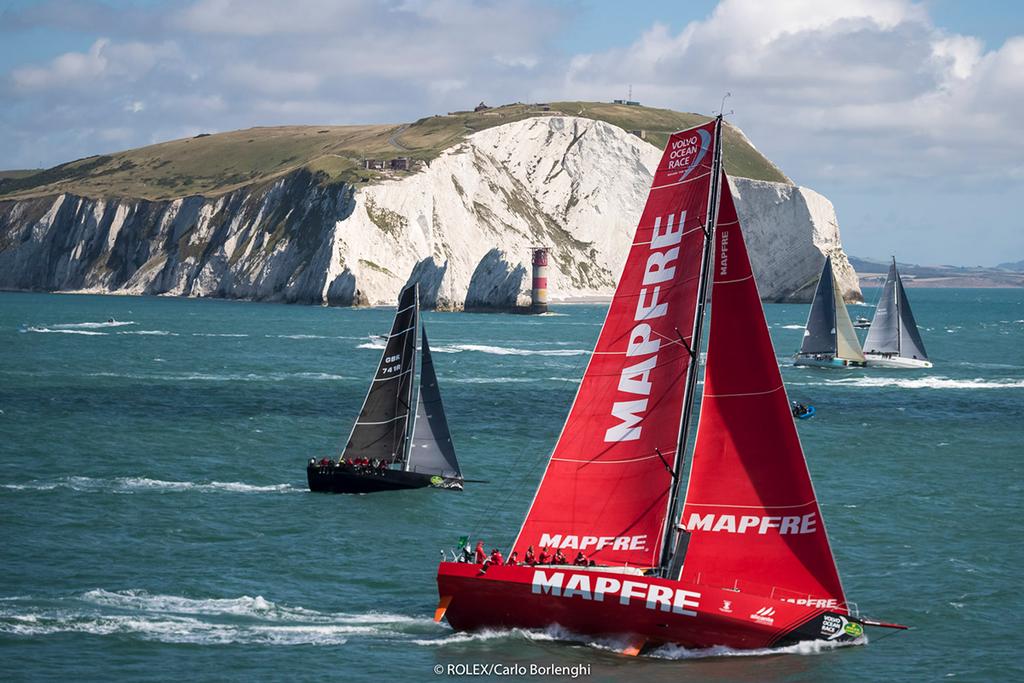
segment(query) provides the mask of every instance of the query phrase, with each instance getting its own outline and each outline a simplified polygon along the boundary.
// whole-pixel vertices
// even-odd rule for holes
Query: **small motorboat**
[[[866,329],[871,327],[871,321],[867,318],[859,315],[853,323],[853,327],[860,329]]]
[[[816,412],[814,405],[807,405],[795,402],[791,402],[791,406],[793,415],[795,419],[808,419],[814,416]]]

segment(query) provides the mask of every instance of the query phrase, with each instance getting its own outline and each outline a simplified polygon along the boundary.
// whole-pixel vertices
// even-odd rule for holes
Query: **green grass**
[[[374,183],[386,174],[362,169],[361,159],[406,156],[426,162],[475,132],[525,118],[562,113],[604,121],[628,129],[645,129],[648,142],[662,148],[671,132],[710,120],[705,116],[662,109],[589,102],[552,102],[547,112],[534,105],[511,104],[478,113],[464,112],[428,117],[407,125],[312,126],[263,127],[181,139],[135,149],[77,160],[48,169],[0,172],[0,199],[35,197],[67,192],[89,197],[159,199],[201,194],[214,197],[248,185],[267,182],[299,168],[309,168],[324,183]],[[786,182],[784,175],[728,125],[724,131],[726,171],[738,176]]]

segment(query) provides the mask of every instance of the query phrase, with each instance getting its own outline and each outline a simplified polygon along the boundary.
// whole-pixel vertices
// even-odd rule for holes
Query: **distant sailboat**
[[[794,365],[825,367],[864,367],[865,359],[832,269],[831,257],[827,256],[814,296],[806,325],[801,349],[795,356]]]
[[[385,339],[385,348],[376,373],[343,452],[337,461],[311,459],[307,467],[307,477],[310,490],[319,492],[356,493],[427,487],[462,490],[464,480],[455,453],[439,389],[425,329],[422,333],[422,346],[418,354],[416,343],[419,302],[417,285],[412,285],[401,291],[398,307],[391,332]],[[412,402],[417,355],[422,355],[421,374],[415,407]]]
[[[893,259],[864,345],[864,354],[870,367],[906,368],[929,368],[934,366],[929,360],[893,257]]]

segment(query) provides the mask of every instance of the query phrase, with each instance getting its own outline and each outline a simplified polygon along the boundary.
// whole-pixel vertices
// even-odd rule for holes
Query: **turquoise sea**
[[[456,447],[467,477],[491,480],[457,493],[427,490],[364,496],[315,495],[305,491],[305,459],[336,453],[358,409],[381,350],[367,335],[387,332],[392,311],[335,309],[207,300],[0,293],[0,676],[1,680],[270,680],[425,681],[455,678],[433,673],[436,664],[591,665],[578,681],[1022,681],[1022,471],[1024,411],[1024,290],[910,290],[911,300],[935,368],[928,370],[814,370],[789,367],[808,309],[803,305],[768,305],[767,314],[791,398],[816,405],[817,416],[798,425],[848,597],[867,615],[912,625],[908,633],[873,631],[867,647],[746,654],[668,648],[634,659],[615,655],[608,646],[558,631],[456,634],[430,620],[436,601],[434,574],[440,551],[466,532],[490,545],[508,545],[522,520],[604,317],[603,305],[563,305],[545,317],[429,313],[425,315]],[[871,307],[851,307],[851,314],[871,316]]]

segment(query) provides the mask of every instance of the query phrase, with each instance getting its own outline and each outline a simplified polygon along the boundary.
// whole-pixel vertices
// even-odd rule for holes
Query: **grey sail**
[[[815,292],[808,318],[800,351],[801,354],[835,354],[837,346],[835,321],[836,315],[832,267],[830,257],[826,257],[825,263]]]
[[[403,289],[399,297],[398,309],[378,367],[361,409],[342,454],[343,459],[367,459],[388,462],[404,462],[411,409],[412,392],[415,374],[416,340],[418,317],[418,292],[416,284]]]
[[[896,270],[895,260],[892,261],[873,319],[863,346],[864,352],[878,354],[891,354],[900,355],[900,306],[897,289],[898,276]]]
[[[422,363],[418,402],[409,459],[409,469],[415,472],[440,475],[446,477],[462,477],[452,441],[437,381],[426,333],[424,327],[422,337]]]
[[[923,360],[927,360],[928,357],[905,292],[902,282],[897,272],[896,277],[896,288],[899,305],[900,339],[900,349],[899,356]]]

